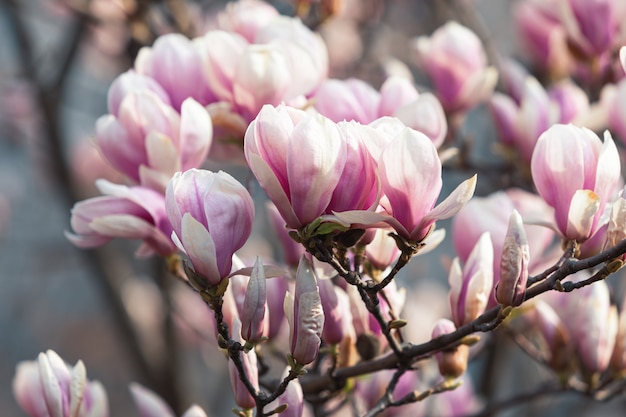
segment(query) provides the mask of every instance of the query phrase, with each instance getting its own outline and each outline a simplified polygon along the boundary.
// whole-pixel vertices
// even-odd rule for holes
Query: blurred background
[[[211,376],[223,374],[226,364],[221,358],[205,360],[216,352],[199,348],[202,337],[171,317],[166,320],[158,286],[174,285],[159,273],[162,266],[158,261],[131,257],[136,245],[126,242],[115,242],[97,250],[80,250],[70,244],[63,234],[69,227],[70,209],[75,201],[98,194],[92,184],[96,178],[120,179],[102,160],[91,141],[96,119],[107,112],[106,97],[108,87],[116,76],[130,68],[140,47],[151,44],[157,35],[178,31],[194,38],[215,27],[216,14],[226,2],[167,0],[0,0],[0,407],[3,417],[22,416],[10,389],[17,362],[35,359],[38,353],[51,348],[72,364],[81,359],[86,365],[89,378],[102,381],[109,395],[111,416],[137,416],[127,386],[134,381],[147,384],[180,410],[196,402],[214,415],[228,415],[231,406],[229,385]],[[318,28],[329,46],[332,78],[356,76],[379,88],[386,70],[401,62],[414,69],[414,60],[409,45],[412,38],[429,33],[449,19],[465,20],[482,28],[490,53],[519,56],[512,25],[512,0],[393,0],[344,0],[344,14],[327,20]],[[436,278],[433,291],[445,291],[446,274],[437,261],[431,264],[418,260],[410,273]],[[488,142],[495,139],[487,127],[484,107],[472,113],[466,128],[471,135],[483,137]],[[175,364],[160,364],[140,359],[166,351],[178,360]],[[294,14],[296,5],[287,1],[271,3],[286,14]],[[433,259],[453,256],[449,243]],[[140,323],[145,331],[132,332],[130,323]],[[415,72],[416,83],[427,83]],[[272,252],[267,247],[249,249]],[[452,179],[455,185],[465,176]],[[135,338],[142,343],[126,343]],[[162,331],[149,331],[163,325]]]

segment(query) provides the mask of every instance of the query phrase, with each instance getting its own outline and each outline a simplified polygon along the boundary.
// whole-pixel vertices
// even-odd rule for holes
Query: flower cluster
[[[454,20],[412,41],[418,67],[431,82],[432,93],[417,89],[409,75],[385,74],[379,88],[354,77],[345,80],[330,78],[328,49],[321,36],[297,18],[283,16],[273,6],[257,0],[229,2],[210,30],[191,39],[178,33],[166,34],[139,50],[133,68],[115,78],[108,92],[108,113],[97,120],[94,139],[102,155],[127,181],[122,185],[98,179],[100,195],[74,204],[67,238],[78,247],[95,248],[116,238],[141,240],[137,255],[164,257],[169,280],[176,278],[185,286],[160,285],[159,308],[178,306],[163,317],[180,316],[180,327],[213,341],[226,359],[237,416],[305,416],[305,398],[317,403],[316,416],[342,410],[393,416],[395,408],[408,403],[411,415],[426,415],[421,402],[432,396],[443,416],[470,413],[479,407],[469,383],[458,389],[475,350],[486,349],[479,335],[505,325],[519,345],[554,370],[561,387],[599,396],[626,373],[626,307],[613,305],[605,278],[619,270],[625,260],[626,206],[618,147],[607,129],[602,139],[593,131],[620,125],[622,87],[607,85],[619,38],[616,2],[567,0],[546,3],[524,0],[517,7],[517,21],[524,38],[550,75],[575,75],[546,86],[513,61],[490,62],[480,37]],[[13,391],[21,407],[33,417],[107,417],[109,407],[101,384],[88,381],[82,361],[70,368],[51,350],[34,361],[18,365]],[[424,255],[445,238],[436,222],[450,218],[455,257],[440,257],[448,270],[447,300],[430,287],[421,295],[404,287],[402,280],[420,268],[409,264],[415,255]],[[487,170],[472,158],[473,142],[462,132],[467,115],[488,101],[496,132],[508,152]],[[154,392],[134,383],[130,390],[141,416],[175,416],[175,412]],[[262,214],[268,212],[275,237],[263,239]],[[182,417],[207,417],[201,408],[193,405]],[[489,182],[508,185],[490,194]],[[283,257],[271,257],[270,249],[282,249]],[[626,49],[622,49],[620,64],[626,68]],[[493,93],[499,77],[504,92]],[[446,170],[459,170],[461,176],[444,175]],[[286,359],[275,369],[278,352]]]

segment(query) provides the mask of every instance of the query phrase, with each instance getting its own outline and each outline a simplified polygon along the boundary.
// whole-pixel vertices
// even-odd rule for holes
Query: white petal
[[[585,240],[590,236],[594,217],[600,206],[600,200],[597,194],[589,190],[577,190],[572,198],[570,205],[568,214],[567,235],[568,238]]]

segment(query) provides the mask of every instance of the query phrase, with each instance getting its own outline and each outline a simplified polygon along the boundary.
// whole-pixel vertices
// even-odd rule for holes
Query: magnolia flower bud
[[[530,251],[528,242],[524,228],[522,219],[517,210],[514,210],[510,217],[509,224],[503,247],[500,263],[500,281],[496,286],[496,298],[499,303],[505,306],[519,306],[522,302],[524,298],[528,276],[528,267],[530,255]]]
[[[258,257],[253,268],[246,290],[241,317],[242,325],[242,336],[244,340],[253,343],[259,342],[264,335],[264,330],[267,326],[266,309],[266,279],[263,265]]]
[[[290,350],[293,358],[299,365],[305,365],[311,362],[317,357],[321,341],[321,335],[324,325],[324,315],[316,277],[312,265],[306,257],[302,255],[296,274],[295,294],[287,293],[284,302],[284,309],[290,325]]]
[[[451,349],[444,350],[436,354],[440,374],[445,377],[450,377],[457,378],[464,374],[467,368],[469,352],[469,347],[466,345],[460,345]],[[453,322],[447,319],[441,319],[436,322],[432,332],[432,338],[436,338],[446,334],[452,333],[456,328]]]
[[[284,412],[279,413],[279,417],[301,417],[303,414],[304,402],[303,391],[298,379],[290,381],[284,393],[271,403],[267,405],[265,409],[268,411],[274,410],[278,407],[287,405],[287,407]],[[289,374],[289,368],[286,368],[281,377],[284,378]]]
[[[465,265],[462,270],[458,257],[454,260],[449,273],[449,281],[450,287],[449,300],[453,321],[457,326],[461,326],[472,321],[482,314],[486,308],[493,285],[493,247],[489,232],[484,232],[479,239],[471,253]]]
[[[542,301],[536,301],[533,306],[532,315],[533,324],[537,329],[545,342],[542,346],[545,346],[546,350],[545,354],[548,365],[558,373],[570,371],[573,365],[571,358],[573,351],[570,334],[567,328],[559,316],[550,305]]]

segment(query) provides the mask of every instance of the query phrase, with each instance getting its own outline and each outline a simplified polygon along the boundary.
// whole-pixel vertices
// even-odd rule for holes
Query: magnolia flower
[[[518,212],[514,210],[510,218],[500,260],[500,278],[495,290],[495,296],[498,302],[505,306],[519,306],[523,301],[526,289],[526,285],[528,278],[528,272],[530,253],[528,242],[524,228],[522,219]]]
[[[517,2],[514,11],[514,19],[522,44],[528,53],[541,67],[547,69],[556,78],[570,73],[574,65],[574,60],[569,51],[567,40],[567,32],[559,20],[558,12],[560,0],[533,0]]]
[[[233,253],[242,247],[250,235],[254,216],[254,206],[251,196],[243,186],[230,175],[222,171],[216,173],[204,170],[192,169],[183,173],[176,173],[168,185],[165,195],[167,214],[173,228],[172,238],[179,248],[187,254],[196,272],[206,278],[209,285],[217,285],[231,273]]]
[[[141,417],[175,417],[175,415],[171,408],[156,394],[148,389],[137,383],[131,383],[130,389],[133,399]],[[192,405],[181,417],[207,417],[207,414],[198,405]]]
[[[324,313],[314,270],[309,260],[303,255],[296,273],[296,284],[294,293],[287,292],[284,302],[284,308],[290,327],[290,351],[293,358],[299,365],[306,365],[310,363],[317,357],[321,341],[321,336],[324,325]]]
[[[565,238],[582,242],[590,238],[600,226],[600,217],[621,176],[619,154],[609,132],[605,132],[603,143],[590,129],[558,124],[551,127],[540,136],[533,154],[531,165],[533,180],[538,192],[551,207],[555,208],[556,226]]]
[[[566,321],[576,346],[576,350],[584,370],[590,374],[602,372],[608,368],[613,353],[618,327],[618,316],[616,307],[611,304],[609,290],[606,282],[600,281],[579,289],[566,297],[566,309],[562,312],[568,314]]]
[[[45,353],[40,353],[37,361],[26,361],[18,364],[13,382],[13,393],[18,403],[25,412],[32,417],[105,417],[109,415],[107,398],[105,390],[99,382],[87,380],[85,365],[79,360],[74,367],[68,366],[53,350],[49,350]]]
[[[569,80],[563,80],[547,91],[543,87],[534,77],[529,76],[524,79],[523,84],[517,88],[522,92],[517,104],[512,97],[499,93],[494,93],[489,102],[491,111],[500,140],[507,145],[513,146],[519,153],[524,163],[529,164],[538,138],[547,128],[556,123],[570,123],[579,124],[588,113],[590,106],[588,97],[584,91]]]
[[[265,106],[247,130],[244,143],[245,155],[252,172],[277,208],[289,228],[297,229],[310,223],[322,215],[351,210],[372,210],[376,207],[379,195],[379,184],[376,172],[376,163],[369,151],[368,143],[376,141],[381,134],[373,128],[352,122],[336,123],[318,114],[310,114],[284,106]]]
[[[302,417],[304,406],[304,397],[302,388],[298,379],[291,380],[286,388],[285,392],[282,394],[275,400],[266,406],[267,411],[273,410],[282,405],[287,405],[287,409],[280,413],[280,417]],[[288,374],[290,369],[286,367],[281,376],[283,380]]]
[[[431,139],[436,146],[440,146],[444,141],[447,131],[447,124],[442,106],[435,96],[427,93],[420,95],[410,80],[399,76],[394,76],[387,79],[383,84],[379,92],[365,82],[358,79],[339,80],[331,79],[324,82],[315,93],[314,102],[315,108],[325,116],[336,122],[353,120],[363,124],[368,124],[384,116],[394,116],[401,120],[405,125],[425,134]]]
[[[589,59],[600,56],[611,50],[615,39],[619,36],[620,27],[618,17],[618,0],[601,0],[597,1],[579,0],[568,0],[563,2],[564,6],[559,8],[559,17],[567,33],[570,47],[575,49],[578,55]]]
[[[145,187],[130,187],[114,184],[104,180],[97,180],[96,185],[105,196],[95,197],[76,203],[72,209],[71,224],[74,233],[66,232],[66,237],[77,246],[84,248],[91,248],[103,245],[114,238],[139,239],[145,243],[138,249],[137,255],[144,256],[156,253],[164,257],[174,253],[176,249],[170,238],[172,228],[167,218],[165,207],[165,200],[162,194]]]
[[[283,102],[301,102],[325,79],[328,65],[326,48],[321,39],[302,24],[299,20],[281,16],[265,20],[267,24],[251,29],[255,32],[253,41],[237,33],[218,30],[210,31],[197,41],[203,58],[206,80],[218,99],[229,106],[229,110],[221,114],[221,118],[240,119],[245,125],[252,121],[265,104],[277,105]]]
[[[463,268],[462,268],[458,258],[454,258],[449,274],[450,291],[449,296],[450,308],[454,324],[459,327],[472,321],[483,313],[489,300],[493,285],[493,248],[489,232],[484,232],[476,244]]]
[[[451,113],[468,110],[489,97],[495,86],[497,79],[497,70],[493,67],[488,67],[486,55],[481,41],[471,30],[454,21],[450,21],[435,31],[431,37],[419,37],[414,42],[418,65],[426,72],[433,82],[436,93],[446,112]]]
[[[209,88],[204,76],[204,71],[199,42],[192,41],[183,35],[176,33],[170,33],[157,38],[153,46],[149,47],[142,47],[139,51],[134,65],[137,72],[148,76],[155,80],[166,92],[174,108],[180,112],[183,101],[190,97],[204,106],[217,100]]]
[[[117,112],[100,117],[96,123],[96,141],[105,158],[118,170],[136,182],[162,192],[175,172],[200,166],[207,156],[212,140],[213,129],[211,119],[205,108],[192,98],[188,98],[182,101],[180,114],[151,90],[130,91],[121,101]]]
[[[574,352],[570,333],[562,320],[549,304],[540,300],[536,300],[532,305],[532,310],[522,316],[530,322],[531,326],[537,330],[543,342],[539,346],[543,347],[542,352],[545,356],[546,361],[551,368],[557,372],[565,372],[569,371],[574,367],[570,357]]]

